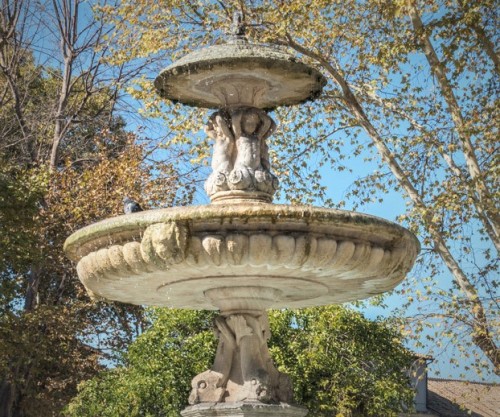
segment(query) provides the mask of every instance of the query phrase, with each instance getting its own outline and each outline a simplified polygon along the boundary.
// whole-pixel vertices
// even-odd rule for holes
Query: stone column
[[[275,130],[276,124],[265,111],[254,107],[240,106],[220,110],[212,114],[206,126],[205,131],[214,141],[212,163],[213,172],[208,178],[205,184],[205,189],[213,203],[235,200],[245,201],[254,200],[258,201],[271,202],[278,185],[278,179],[271,173],[268,148],[266,140]]]
[[[215,321],[215,329],[219,342],[214,363],[211,369],[196,376],[192,381],[192,390],[189,399],[190,406],[181,413],[184,417],[204,416],[226,416],[231,417],[242,416],[304,416],[308,411],[304,408],[291,405],[293,394],[290,378],[276,369],[269,354],[267,343],[270,337],[270,333],[267,315],[263,308],[279,296],[279,291],[271,288],[250,287],[228,287],[209,290],[206,295],[221,309],[221,314]]]

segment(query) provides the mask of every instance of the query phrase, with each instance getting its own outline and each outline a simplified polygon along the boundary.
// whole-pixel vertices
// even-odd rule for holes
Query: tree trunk
[[[62,55],[64,59],[64,66],[62,74],[61,90],[59,94],[58,102],[55,117],[55,126],[50,159],[50,169],[55,170],[59,161],[59,148],[69,126],[70,122],[66,121],[66,114],[68,101],[72,88],[73,65],[78,52],[76,52],[76,44],[79,36],[78,29],[78,21],[80,0],[66,0],[62,2],[61,6],[54,0],[52,0],[53,8],[56,16],[60,37],[60,47]]]
[[[493,230],[492,240],[500,253],[500,219],[494,202],[491,195],[476,157],[473,145],[470,136],[466,131],[466,125],[460,107],[450,83],[446,76],[446,69],[442,62],[440,61],[429,37],[426,33],[424,25],[416,8],[413,0],[408,0],[407,4],[408,8],[408,12],[415,32],[419,40],[432,72],[435,76],[440,86],[443,97],[447,105],[457,132],[463,151],[463,155],[476,193],[482,209],[488,215],[487,220],[491,225],[486,230]]]
[[[24,303],[24,311],[26,312],[31,311],[37,307],[39,301],[38,296],[38,290],[40,282],[41,276],[39,267],[33,265],[28,275],[28,285],[26,291]]]
[[[15,386],[11,382],[7,380],[3,380],[0,384],[0,417],[13,417],[13,412],[15,400]]]
[[[65,121],[65,113],[69,96],[72,71],[72,55],[70,54],[66,56],[65,55],[62,85],[61,91],[59,95],[58,105],[55,117],[55,126],[50,159],[50,169],[55,170],[59,161],[59,148],[67,129]]]

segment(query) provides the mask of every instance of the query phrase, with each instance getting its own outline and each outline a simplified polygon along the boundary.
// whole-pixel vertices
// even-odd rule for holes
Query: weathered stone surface
[[[94,295],[135,304],[160,305],[181,308],[220,309],[207,295],[213,288],[260,287],[279,295],[267,304],[253,308],[295,308],[344,302],[367,297],[387,291],[397,285],[412,266],[420,246],[413,235],[400,226],[376,217],[343,211],[300,206],[285,206],[266,204],[227,204],[155,210],[118,217],[101,222],[80,230],[67,239],[65,249],[69,256],[78,262],[77,269],[81,280]]]
[[[205,183],[205,189],[212,202],[219,200],[238,199],[254,200],[271,202],[278,185],[278,180],[271,172],[268,148],[266,140],[273,132],[276,126],[274,122],[264,110],[251,107],[243,107],[239,106],[218,111],[211,116],[205,130],[214,141],[211,167],[213,171]]]
[[[192,390],[189,399],[189,404],[195,404],[207,402],[226,402],[257,401],[270,404],[290,403],[293,399],[293,393],[290,379],[275,368],[272,362],[267,346],[267,342],[270,337],[270,332],[266,312],[253,309],[244,309],[238,311],[238,307],[253,307],[252,303],[248,304],[246,299],[242,306],[240,294],[244,297],[247,292],[248,288],[233,288],[230,294],[221,294],[225,302],[220,306],[222,313],[216,320],[216,333],[219,339],[218,347],[214,364],[211,369],[196,376],[192,381]],[[266,295],[262,289],[252,288],[253,298],[258,304],[260,295]],[[219,294],[209,296],[217,301]],[[228,295],[236,295],[230,299]],[[220,293],[225,293],[223,288]]]
[[[154,82],[160,96],[192,106],[212,108],[221,108],[235,106],[251,106],[263,109],[272,109],[278,106],[295,104],[318,97],[327,80],[316,70],[298,61],[296,57],[286,52],[283,48],[250,43],[243,41],[230,44],[215,45],[190,53],[163,70]]]
[[[308,413],[306,408],[285,404],[277,405],[269,405],[258,402],[238,402],[236,403],[207,403],[190,406],[183,410],[180,414],[184,417],[217,417],[221,416],[228,417],[262,417],[266,416],[273,417],[303,417]]]
[[[175,208],[136,213],[107,220],[80,230],[68,238],[65,247],[67,254],[76,261],[79,277],[93,296],[133,303],[197,309],[217,309],[222,312],[215,324],[219,343],[213,367],[193,378],[190,402],[194,406],[184,410],[184,416],[303,416],[306,410],[284,405],[292,401],[292,388],[289,378],[273,366],[267,347],[269,332],[265,310],[269,308],[293,308],[336,303],[363,298],[393,288],[411,267],[419,249],[418,242],[413,235],[398,225],[370,216],[349,212],[301,206],[282,206],[259,203],[247,203]]]

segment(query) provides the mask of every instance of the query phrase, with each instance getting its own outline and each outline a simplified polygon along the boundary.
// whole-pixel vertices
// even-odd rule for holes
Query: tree
[[[395,416],[404,404],[411,404],[413,396],[405,371],[413,358],[400,342],[400,335],[386,323],[368,321],[361,314],[342,307],[334,306],[296,311],[274,311],[270,313],[271,332],[270,351],[278,367],[292,377],[297,402],[308,407],[312,416],[346,416],[353,412],[366,416]],[[150,311],[152,326],[132,344],[127,355],[126,366],[105,371],[97,377],[83,383],[79,388],[79,393],[66,409],[70,417],[90,417],[98,414],[103,417],[140,416],[177,416],[186,405],[192,376],[209,368],[214,357],[216,344],[212,331],[213,312],[154,309]]]
[[[89,301],[84,289],[77,279],[74,265],[65,258],[62,248],[65,238],[74,230],[101,218],[121,212],[124,189],[137,197],[142,185],[148,178],[148,172],[142,168],[143,148],[133,144],[134,137],[117,138],[111,134],[102,139],[94,138],[99,151],[93,153],[93,163],[78,163],[78,170],[68,162],[67,169],[51,174],[48,170],[44,171],[43,206],[39,206],[38,193],[34,198],[36,204],[31,207],[32,222],[16,217],[10,218],[8,210],[2,210],[2,226],[5,242],[8,246],[0,276],[2,290],[0,329],[0,374],[2,378],[2,416],[20,415],[29,416],[55,415],[75,393],[76,385],[83,379],[89,378],[103,367],[98,361],[105,358],[109,361],[117,360],[117,355],[141,330],[142,312],[139,307],[128,307],[117,304],[102,305]],[[39,278],[38,285],[30,291],[30,275],[34,264]],[[119,152],[115,147],[107,148],[114,141],[124,141]],[[19,178],[14,177],[13,189],[19,192]],[[36,185],[39,180],[30,169],[31,180]],[[19,210],[18,202],[14,201],[14,209]],[[16,228],[19,220],[22,228]]]
[[[126,194],[154,205],[175,200],[177,179],[171,164],[158,165],[147,160],[152,148],[147,139],[128,133],[117,109],[124,103],[120,96],[120,86],[142,66],[115,66],[107,62],[106,35],[113,29],[97,15],[93,15],[89,4],[79,0],[46,1],[4,0],[0,13],[0,360],[0,416],[55,416],[74,394],[79,381],[89,378],[102,368],[101,360],[117,361],[121,350],[142,330],[142,308],[122,305],[91,302],[77,279],[74,265],[67,260],[62,249],[65,238],[73,231],[97,220],[122,213],[122,199]]]
[[[175,58],[192,47],[221,42],[221,33],[229,27],[233,11],[240,10],[247,24],[247,36],[252,41],[276,44],[292,49],[306,61],[320,69],[330,80],[320,100],[297,108],[276,110],[282,126],[273,140],[275,169],[284,173],[281,177],[291,201],[313,202],[318,200],[328,205],[357,207],[383,198],[384,193],[394,190],[404,194],[408,210],[399,217],[423,241],[422,278],[403,289],[422,311],[407,321],[414,333],[439,321],[442,329],[431,338],[437,342],[447,338],[467,356],[474,346],[478,355],[470,360],[479,372],[485,368],[500,373],[500,355],[496,338],[498,322],[497,280],[499,242],[497,136],[495,121],[498,117],[498,55],[494,46],[495,23],[490,12],[495,7],[493,2],[387,0],[358,2],[347,7],[345,3],[319,0],[310,2],[265,0],[248,2],[232,1],[199,2],[168,0],[159,2],[123,2],[112,18],[117,27],[115,48],[117,55],[127,44],[127,60],[157,53],[163,47]],[[349,168],[349,156],[377,166],[367,176],[357,178],[345,201],[332,202],[320,174]],[[138,95],[158,114],[164,103],[143,91]],[[438,282],[444,274],[447,284]]]
[[[92,416],[99,415],[103,417],[134,416],[178,416],[179,410],[186,406],[192,377],[210,367],[214,357],[216,346],[212,328],[213,313],[182,310],[151,309],[147,316],[153,325],[131,345],[125,359],[125,366],[104,371],[95,378],[82,383],[79,388],[79,393],[68,406],[67,414],[71,416]]]

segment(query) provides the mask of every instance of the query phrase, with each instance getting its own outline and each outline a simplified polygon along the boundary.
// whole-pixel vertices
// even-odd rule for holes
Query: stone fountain
[[[205,130],[213,141],[212,172],[204,185],[211,200],[210,205],[151,210],[108,219],[81,229],[68,238],[65,245],[66,254],[76,262],[79,277],[91,295],[127,303],[191,309],[213,309],[221,311],[214,325],[219,342],[213,367],[194,377],[188,407],[182,412],[182,416],[305,416],[307,409],[293,405],[292,388],[289,378],[274,367],[267,346],[270,335],[266,309],[319,306],[361,299],[385,292],[396,286],[411,268],[419,250],[419,243],[411,233],[398,225],[376,217],[352,212],[306,206],[271,205],[278,183],[269,162],[267,140],[277,125],[266,112],[279,106],[297,104],[318,97],[326,81],[320,73],[281,49],[247,42],[237,21],[233,38],[228,44],[212,46],[189,54],[162,71],[154,83],[161,97],[193,106],[217,109],[209,118]]]

